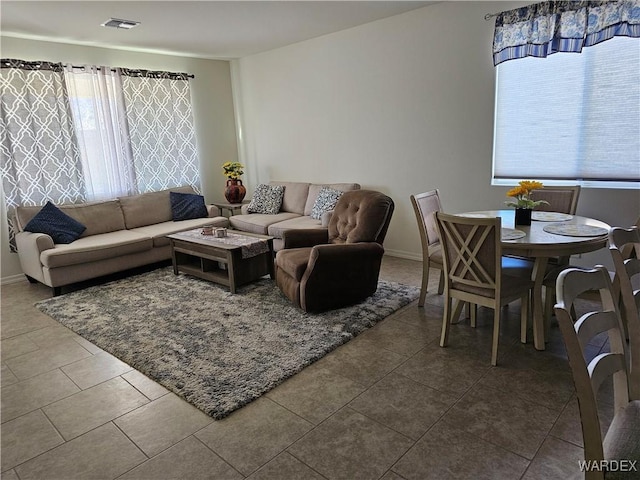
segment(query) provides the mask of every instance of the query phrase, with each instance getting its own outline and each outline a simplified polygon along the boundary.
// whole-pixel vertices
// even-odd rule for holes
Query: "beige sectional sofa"
[[[60,287],[74,283],[171,258],[170,246],[166,235],[207,225],[227,227],[228,221],[215,206],[207,206],[209,217],[178,221],[173,221],[169,192],[195,193],[192,187],[186,186],[157,192],[118,198],[113,200],[91,203],[59,206],[60,210],[84,225],[86,229],[78,239],[68,244],[55,244],[49,235],[24,231],[24,227],[37,214],[41,207],[18,207],[17,212],[17,228],[16,243],[22,270],[31,281],[38,281],[53,288],[54,295],[60,293]]]
[[[285,230],[327,228],[332,211],[325,212],[319,220],[310,217],[311,212],[320,191],[324,187],[328,187],[342,191],[359,190],[361,185],[354,183],[319,184],[299,182],[289,182],[273,181],[268,184],[284,186],[284,196],[280,210],[277,214],[248,213],[249,205],[244,205],[241,210],[241,215],[230,216],[229,221],[232,228],[248,232],[274,236],[274,250],[279,250],[283,247],[282,235]]]

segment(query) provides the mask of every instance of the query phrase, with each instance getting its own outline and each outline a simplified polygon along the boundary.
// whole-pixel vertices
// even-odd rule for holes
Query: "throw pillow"
[[[204,197],[200,195],[194,194],[174,192],[170,192],[170,201],[173,221],[178,221],[192,219],[203,218],[208,217],[208,212],[204,201]]]
[[[65,213],[50,202],[48,202],[25,226],[24,230],[34,233],[44,233],[50,236],[56,244],[67,244],[71,243],[80,237],[82,233],[86,230],[85,226]]]
[[[323,213],[334,209],[337,202],[343,193],[343,191],[338,190],[328,187],[323,187],[320,191],[311,211],[311,218],[320,220]]]
[[[252,199],[247,208],[248,213],[277,214],[280,210],[284,196],[284,186],[280,185],[273,185],[259,184],[256,188]]]

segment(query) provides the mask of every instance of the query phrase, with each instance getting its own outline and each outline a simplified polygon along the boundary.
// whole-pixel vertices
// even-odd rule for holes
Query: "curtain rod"
[[[16,59],[2,58],[0,61],[0,68],[21,68],[29,70],[45,70],[62,71],[64,65],[60,62],[36,61],[28,61]],[[149,76],[158,78],[169,77],[196,78],[193,74],[171,72],[157,71],[139,69],[119,68],[125,75],[142,77],[143,76]],[[85,66],[70,65],[72,69],[85,69]],[[115,68],[105,67],[110,69],[113,72],[119,70]]]
[[[145,70],[139,69],[132,69],[120,68],[120,70],[126,70],[133,73],[139,73],[146,72],[157,73],[154,71]],[[156,72],[159,73],[166,73],[170,75],[186,76],[188,78],[195,78],[195,75],[191,74],[176,73],[170,72]],[[76,68],[83,69],[86,67],[82,65],[81,66],[73,65],[72,65],[71,68]],[[113,72],[117,71],[116,67],[109,70]]]

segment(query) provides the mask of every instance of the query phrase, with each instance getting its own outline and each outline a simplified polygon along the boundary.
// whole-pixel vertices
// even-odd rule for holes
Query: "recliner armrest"
[[[384,253],[384,248],[379,244],[375,242],[360,242],[362,243],[342,244],[335,244],[317,245],[312,248],[307,268],[307,275],[312,274],[312,270],[320,269],[314,273],[318,274],[320,270],[324,270],[334,273],[341,271],[352,271],[359,276],[363,273],[362,271],[363,265],[375,264],[375,260],[381,259]]]
[[[282,237],[284,249],[291,248],[313,247],[314,246],[328,243],[328,229],[317,228],[319,229],[293,229],[284,231]]]
[[[364,243],[319,245],[312,248],[306,270],[301,280],[300,289],[300,302],[303,309],[307,311],[322,311],[343,306],[362,300],[376,291],[384,249],[378,242],[362,242]]]

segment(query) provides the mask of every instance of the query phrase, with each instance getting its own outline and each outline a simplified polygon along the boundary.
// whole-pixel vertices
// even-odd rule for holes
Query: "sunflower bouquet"
[[[519,182],[519,185],[514,187],[507,192],[507,196],[516,199],[513,201],[504,202],[508,205],[516,208],[531,209],[543,204],[548,204],[548,202],[544,200],[534,201],[531,197],[531,193],[535,190],[543,188],[543,183],[536,181],[524,180]]]

